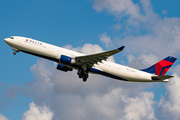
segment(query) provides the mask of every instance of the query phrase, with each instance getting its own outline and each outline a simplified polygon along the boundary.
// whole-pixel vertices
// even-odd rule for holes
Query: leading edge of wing
[[[108,56],[108,57],[113,55],[117,53],[122,51],[125,47],[126,46],[121,46],[123,47],[120,47],[116,49],[104,52],[93,54],[81,56],[76,57],[74,57],[78,59],[79,58],[91,57],[96,56]]]

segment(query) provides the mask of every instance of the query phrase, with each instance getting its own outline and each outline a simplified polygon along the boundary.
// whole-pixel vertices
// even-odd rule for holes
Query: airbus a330
[[[166,82],[170,81],[168,79],[174,77],[170,75],[165,75],[166,73],[176,60],[177,58],[170,56],[169,56],[153,65],[148,68],[140,70],[118,64],[108,61],[107,62],[108,57],[109,57],[117,53],[122,51],[124,49],[124,45],[116,49],[104,52],[93,54],[88,55],[60,47],[56,46],[46,43],[30,38],[23,37],[17,36],[12,36],[9,38],[5,38],[4,41],[14,50],[13,54],[16,55],[16,53],[21,51],[22,52],[26,53],[47,59],[58,63],[57,65],[57,69],[65,72],[74,70],[75,68],[77,71],[77,75],[85,82],[89,76],[89,73],[98,74],[119,80],[137,82]]]

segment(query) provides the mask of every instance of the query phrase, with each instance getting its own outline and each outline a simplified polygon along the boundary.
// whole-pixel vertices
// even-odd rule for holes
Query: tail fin
[[[168,56],[168,57],[160,61],[154,65],[151,66],[151,67],[141,70],[152,74],[154,74],[160,76],[164,76],[166,73],[176,60],[178,58],[171,57],[173,56]]]

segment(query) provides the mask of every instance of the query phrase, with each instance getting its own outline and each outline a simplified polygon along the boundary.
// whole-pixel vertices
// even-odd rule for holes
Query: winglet
[[[126,46],[121,46],[123,47],[120,47],[116,50],[118,50],[122,51],[125,47]]]

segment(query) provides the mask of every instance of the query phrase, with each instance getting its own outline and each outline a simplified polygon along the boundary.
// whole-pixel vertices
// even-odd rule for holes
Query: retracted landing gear
[[[88,77],[89,77],[88,74],[89,73],[85,70],[78,70],[77,74],[78,74],[80,79],[81,77],[85,83],[86,82]]]

